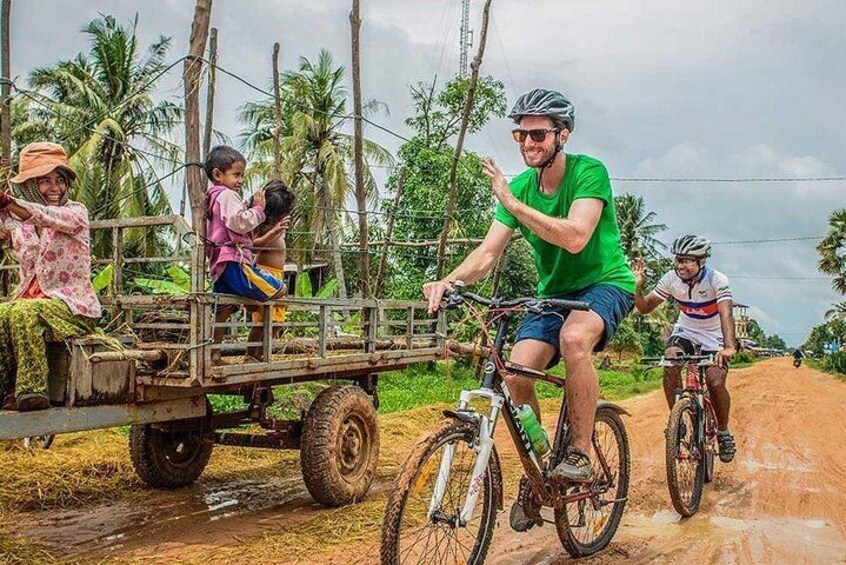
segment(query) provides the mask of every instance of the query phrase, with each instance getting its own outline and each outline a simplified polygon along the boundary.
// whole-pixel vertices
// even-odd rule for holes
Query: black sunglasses
[[[512,130],[512,135],[514,140],[519,143],[525,142],[526,138],[529,137],[535,142],[541,142],[545,140],[549,132],[553,132],[557,134],[560,130],[558,127],[553,129],[534,129],[530,130],[516,129]]]

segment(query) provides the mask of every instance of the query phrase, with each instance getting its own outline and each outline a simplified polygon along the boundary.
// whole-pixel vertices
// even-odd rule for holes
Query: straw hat
[[[70,180],[74,180],[77,176],[68,164],[68,157],[63,147],[57,144],[48,142],[33,142],[24,147],[20,154],[18,175],[11,179],[11,183],[22,184],[28,180],[46,175],[57,168],[61,168],[71,176]]]

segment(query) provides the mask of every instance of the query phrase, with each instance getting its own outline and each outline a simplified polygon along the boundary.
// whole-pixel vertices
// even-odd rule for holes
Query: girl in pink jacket
[[[284,282],[262,269],[255,266],[252,250],[253,242],[253,230],[265,220],[265,196],[263,191],[256,192],[252,207],[247,207],[240,194],[247,161],[239,151],[227,146],[217,146],[210,151],[205,164],[206,173],[213,185],[207,189],[206,221],[206,231],[209,242],[206,249],[213,286],[213,292],[241,296],[261,301],[279,298],[286,293]],[[222,324],[237,308],[233,306],[222,306],[216,313],[215,321]],[[249,342],[260,341],[263,337],[263,327],[252,327]],[[224,328],[216,328],[214,332],[214,344],[222,342]],[[212,363],[222,364],[221,352],[217,349],[212,352]],[[246,359],[255,363],[258,359]]]

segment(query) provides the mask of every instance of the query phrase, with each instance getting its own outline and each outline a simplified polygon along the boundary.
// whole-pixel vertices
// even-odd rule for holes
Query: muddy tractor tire
[[[194,428],[171,430],[163,429],[150,424],[132,425],[130,432],[129,445],[132,464],[139,477],[151,487],[167,489],[186,486],[195,482],[202,473],[209,461],[214,445],[212,440],[205,430],[205,426],[200,423]]]
[[[337,507],[363,500],[370,488],[375,476],[379,452],[379,433],[375,408],[372,401],[359,386],[331,386],[321,392],[313,402],[304,420],[301,441],[301,466],[304,482],[309,492],[316,501],[326,506]]]

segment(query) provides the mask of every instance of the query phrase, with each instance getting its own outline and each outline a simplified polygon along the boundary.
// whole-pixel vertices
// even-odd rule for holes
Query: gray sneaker
[[[514,503],[510,512],[510,525],[512,529],[518,532],[525,532],[536,526],[542,526],[544,522],[540,515],[540,511],[531,494],[531,487],[525,475],[520,481],[518,498]]]
[[[570,482],[579,483],[592,482],[594,474],[590,459],[586,454],[574,448],[569,448],[567,452],[566,458],[553,469],[550,474],[551,478]]]

